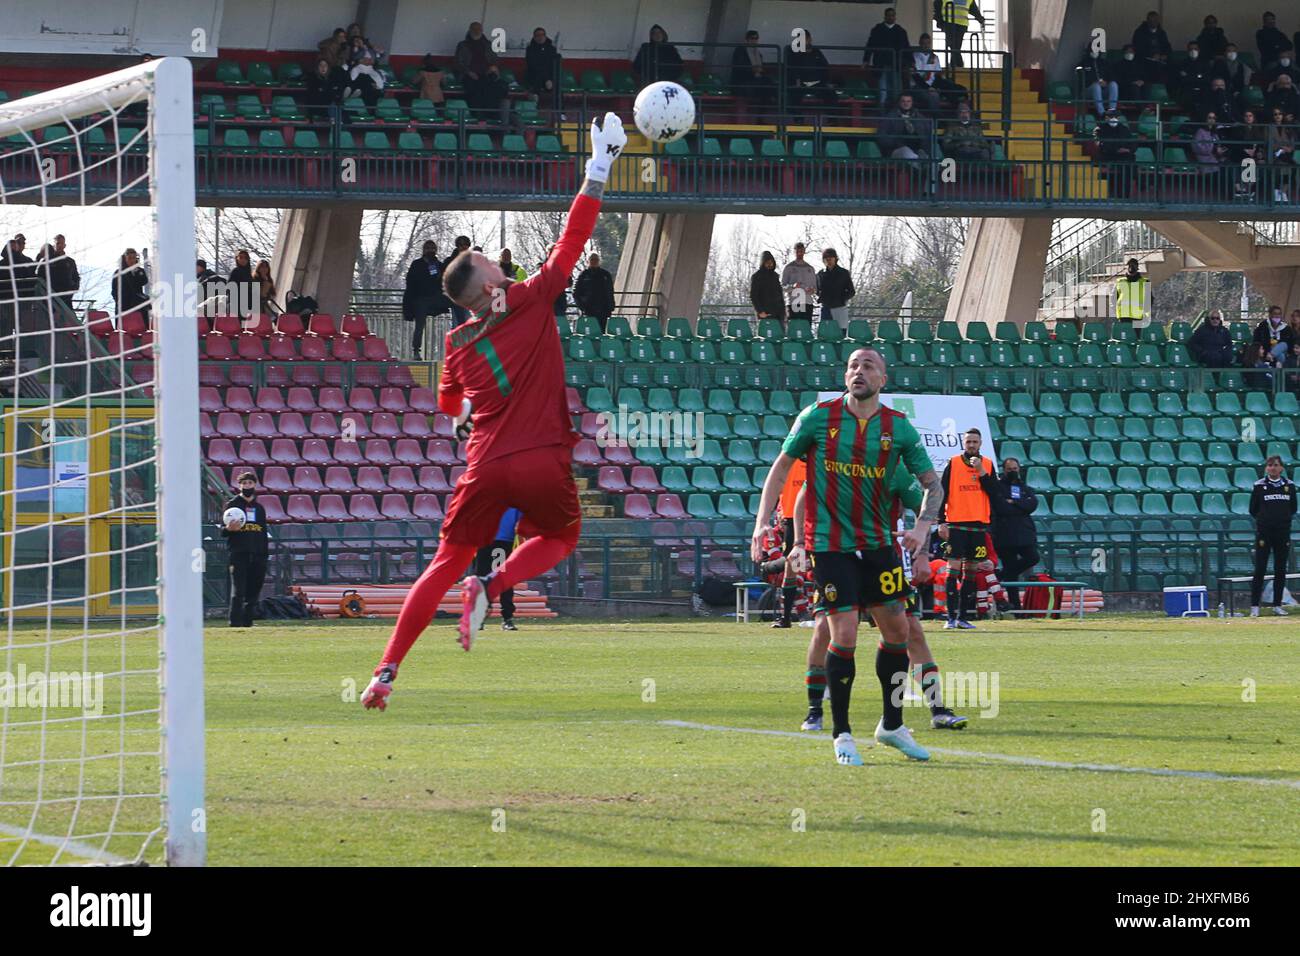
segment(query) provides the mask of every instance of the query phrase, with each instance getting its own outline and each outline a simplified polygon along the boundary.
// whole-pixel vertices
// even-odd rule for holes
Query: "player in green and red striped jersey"
[[[929,754],[912,739],[893,691],[906,677],[908,624],[905,611],[910,588],[893,544],[891,483],[895,469],[904,468],[919,479],[925,493],[916,525],[902,539],[915,561],[921,558],[942,499],[942,487],[914,426],[902,414],[882,406],[879,397],[887,377],[884,358],[871,348],[853,351],[845,371],[845,395],[809,406],[799,416],[765,481],[751,551],[758,561],[765,524],[796,458],[807,461],[806,512],[803,540],[811,552],[817,591],[816,611],[829,617],[831,636],[825,674],[831,698],[832,732],[837,762],[860,766],[861,761],[848,721],[860,609],[869,611],[882,630],[876,661],[876,673],[881,686],[884,714],[876,729],[875,740],[897,748],[913,759],[928,759]]]

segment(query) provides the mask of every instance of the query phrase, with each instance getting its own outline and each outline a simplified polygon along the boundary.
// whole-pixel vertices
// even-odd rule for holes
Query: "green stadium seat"
[[[1228,474],[1226,467],[1210,466],[1205,469],[1203,481],[1205,490],[1210,492],[1231,493],[1235,488]]]
[[[1065,438],[1083,441],[1090,441],[1094,436],[1088,419],[1078,416],[1071,416],[1063,419],[1063,434]]]
[[[1024,465],[1031,463],[1042,466],[1052,467],[1058,463],[1048,447],[1049,460],[1040,462],[1030,457],[1022,443],[1018,441],[1007,441],[1000,444],[1000,456],[1004,461],[1008,458],[1015,458]]]
[[[272,97],[271,114],[274,118],[290,122],[300,121],[306,118],[291,95],[279,95]]]
[[[695,340],[687,343],[688,354],[692,362],[711,365],[718,362],[718,353],[714,343],[710,341],[700,340]]]
[[[1174,483],[1177,488],[1186,492],[1199,493],[1204,490],[1200,470],[1193,466],[1180,466],[1175,470]]]
[[[745,438],[738,438],[729,441],[727,447],[727,458],[734,464],[747,467],[751,467],[760,461],[755,453],[751,439]]]
[[[1146,469],[1144,480],[1147,487],[1153,492],[1170,493],[1177,489],[1168,465],[1154,465]]]
[[[467,138],[467,148],[471,153],[489,154],[495,151],[490,134],[484,133],[470,133]]]
[[[710,389],[707,396],[707,407],[710,412],[719,415],[731,415],[737,411],[732,393],[725,389]]]
[[[1112,342],[1106,346],[1105,351],[1106,361],[1113,367],[1130,368],[1136,365],[1131,346]]]
[[[1028,456],[1015,455],[1004,449],[1003,457],[1016,457],[1023,462],[1028,461],[1049,467],[1056,467],[1062,463],[1053,450],[1050,442],[1036,440],[1031,442]],[[1006,442],[1005,445],[1019,444],[1019,442]],[[1077,465],[1083,462],[1072,462]]]
[[[1033,420],[1033,433],[1036,438],[1051,441],[1060,441],[1063,437],[1059,420],[1053,418],[1039,417]]]
[[[1180,442],[1177,447],[1177,460],[1182,463],[1199,466],[1203,466],[1207,463],[1205,454],[1200,444],[1195,442]]]
[[[223,146],[230,148],[235,148],[246,149],[251,148],[249,136],[247,131],[242,129],[225,129],[223,136]],[[119,137],[122,131],[119,130]]]
[[[1196,496],[1188,493],[1175,493],[1171,500],[1171,514],[1186,517],[1199,517],[1201,513]]]
[[[715,469],[710,466],[697,466],[690,472],[690,482],[693,489],[699,492],[714,494],[722,492],[722,485]]]
[[[1220,392],[1213,397],[1216,411],[1222,415],[1239,416],[1243,414],[1243,408],[1241,398],[1239,394],[1228,392]]]
[[[280,64],[278,70],[279,86],[300,87],[305,85],[304,75],[302,67],[298,62],[287,62]]]
[[[1081,332],[1082,341],[1098,344],[1103,344],[1109,341],[1110,335],[1104,322],[1096,321],[1089,321],[1084,323]]]
[[[238,64],[232,61],[218,61],[215,73],[215,79],[220,83],[230,86],[244,86],[249,85],[249,81],[245,79]]]
[[[1042,346],[1035,343],[1023,343],[1016,349],[1018,365],[1032,368],[1041,367],[1047,363]]]
[[[1237,448],[1235,458],[1226,446],[1219,448],[1224,443],[1212,443],[1208,453],[1211,459],[1217,463],[1229,465],[1239,462],[1244,465],[1250,465],[1260,469],[1264,466],[1265,457],[1258,444],[1253,442],[1243,442]]]
[[[709,494],[695,493],[688,495],[685,510],[694,518],[706,520],[715,520],[722,517],[717,511]]]
[[[1129,413],[1120,394],[1112,392],[1104,392],[1098,398],[1098,412],[1103,415],[1109,415],[1115,417],[1122,417]]]
[[[693,486],[684,467],[677,465],[667,465],[661,469],[659,476],[659,483],[670,492],[678,495],[687,494],[693,490]]]
[[[1083,502],[1082,511],[1084,515],[1096,517],[1113,517],[1108,497],[1104,494],[1098,493],[1090,493],[1083,496]]]
[[[1225,495],[1219,492],[1211,492],[1203,495],[1200,500],[1200,510],[1203,515],[1215,517],[1225,517],[1232,514]]]
[[[1050,502],[1051,515],[1066,517],[1077,517],[1081,515],[1076,497],[1072,494],[1057,494],[1051,495]]]
[[[367,150],[387,150],[391,149],[391,143],[387,134],[381,131],[369,131],[364,134],[363,143],[363,147]]]
[[[952,321],[941,321],[935,330],[933,337],[939,340],[954,343],[959,343],[963,341],[963,335],[959,325]],[[929,328],[928,323],[913,321],[909,326],[909,337],[915,338],[913,331],[919,325],[923,325],[927,328],[926,335],[929,336]]]
[[[1007,439],[1026,440],[1032,438],[1032,430],[1027,418],[1019,416],[1011,416],[1004,420],[1001,427],[1002,433]]]
[[[1077,352],[1073,346],[1057,342],[1048,344],[1048,357],[1051,364],[1064,368],[1075,367],[1078,363]]]
[[[1168,441],[1153,441],[1147,447],[1147,454],[1151,462],[1159,465],[1172,466],[1178,463],[1178,459],[1174,452],[1174,446]]]
[[[1123,437],[1120,431],[1118,420],[1109,416],[1101,416],[1093,421],[1093,432],[1097,439],[1109,441],[1119,441]]]
[[[902,343],[904,338],[901,326],[896,320],[881,320],[878,324],[875,332],[876,338],[883,342],[895,345]]]
[[[1121,321],[1112,322],[1110,337],[1111,341],[1131,346],[1135,344],[1137,339],[1136,332],[1132,325],[1127,322]]]
[[[1141,471],[1136,467],[1129,465],[1122,465],[1117,468],[1115,475],[1115,485],[1121,491],[1138,493],[1146,490],[1147,486],[1143,480]]]
[[[1079,493],[1085,491],[1089,485],[1085,482],[1079,467],[1072,465],[1065,465],[1057,468],[1054,481],[1057,488],[1062,492]]]
[[[983,343],[966,342],[961,345],[958,358],[961,365],[970,368],[981,368],[989,365],[989,360]]]
[[[760,437],[761,431],[757,417],[751,414],[738,414],[732,420],[732,430],[739,439],[754,439]]]
[[[1157,418],[1152,423],[1152,434],[1155,439],[1178,442],[1183,437],[1179,426],[1179,420],[1172,418]]]
[[[1100,368],[1107,365],[1107,360],[1098,343],[1084,342],[1077,348],[1076,359],[1078,365],[1087,368]]]
[[[1241,440],[1241,432],[1235,419],[1224,417],[1215,417],[1210,424],[1210,435],[1201,440],[1207,440],[1211,435],[1214,439],[1234,442]],[[1193,439],[1198,437],[1185,431],[1186,438]],[[1201,419],[1189,419],[1185,421],[1204,421]],[[1264,424],[1261,419],[1260,424]]]
[[[1069,414],[1087,417],[1097,416],[1098,412],[1095,401],[1091,395],[1084,392],[1074,392],[1069,395],[1068,406]]]
[[[400,104],[394,97],[385,97],[377,102],[373,112],[376,120],[387,122],[406,122],[406,117]]]
[[[1300,428],[1298,428],[1294,417],[1279,417],[1271,420],[1270,432],[1273,438],[1283,441],[1295,441],[1300,435]],[[1264,419],[1256,419],[1258,432],[1262,434]]]
[[[1113,445],[1110,441],[1094,440],[1088,447],[1088,457],[1087,462],[1092,464],[1110,466],[1117,466],[1120,462]],[[1064,447],[1061,455],[1064,461]]]
[[[1181,421],[1181,436],[1190,441],[1201,442],[1208,441],[1210,437],[1209,429],[1205,420],[1198,417],[1184,417]]]
[[[1157,493],[1146,493],[1141,497],[1142,514],[1159,517],[1170,517],[1170,511],[1165,496]]]
[[[1153,437],[1149,423],[1145,419],[1135,418],[1123,418],[1121,429],[1123,438],[1137,442],[1149,442]]]
[[[1276,412],[1281,415],[1295,416],[1300,414],[1300,402],[1295,393],[1289,392],[1279,392],[1274,397],[1274,407]]]
[[[868,344],[874,341],[875,337],[867,320],[855,319],[851,319],[848,326],[846,337],[849,341],[861,344]]]

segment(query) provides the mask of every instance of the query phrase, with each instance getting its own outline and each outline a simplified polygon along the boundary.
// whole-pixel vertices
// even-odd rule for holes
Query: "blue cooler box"
[[[1209,616],[1207,604],[1207,589],[1205,585],[1184,587],[1167,587],[1163,589],[1164,597],[1164,607],[1167,615],[1173,617],[1198,616]]]

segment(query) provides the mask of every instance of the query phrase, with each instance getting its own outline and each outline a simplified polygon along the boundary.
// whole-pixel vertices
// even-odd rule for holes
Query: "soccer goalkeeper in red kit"
[[[591,127],[592,157],[587,163],[585,180],[570,209],[564,231],[537,275],[517,283],[506,277],[496,261],[478,252],[464,251],[445,270],[443,284],[449,299],[472,313],[472,319],[448,332],[439,391],[439,407],[454,418],[460,435],[468,431],[467,466],[449,502],[437,554],[409,592],[374,676],[362,697],[363,707],[385,709],[400,663],[433,617],[442,598],[484,545],[492,541],[503,513],[513,506],[522,512],[518,533],[526,539],[498,571],[482,578],[471,575],[462,582],[462,615],[458,626],[459,642],[467,652],[492,602],[503,591],[554,567],[573,550],[579,538],[581,511],[571,469],[572,449],[576,441],[565,394],[564,360],[553,308],[595,227],[606,180],[627,139],[618,116],[611,112]]]

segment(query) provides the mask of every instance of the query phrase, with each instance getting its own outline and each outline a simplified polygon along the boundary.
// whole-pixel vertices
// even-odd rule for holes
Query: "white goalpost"
[[[0,611],[0,865],[161,863],[202,866],[206,856],[200,475],[194,216],[193,80],[185,58],[166,58],[0,105]],[[140,250],[144,275],[122,255],[128,246]],[[75,292],[67,277],[80,269],[81,285]]]

